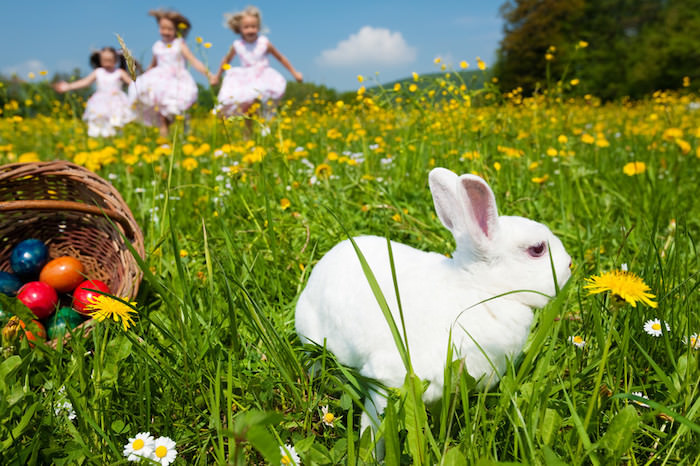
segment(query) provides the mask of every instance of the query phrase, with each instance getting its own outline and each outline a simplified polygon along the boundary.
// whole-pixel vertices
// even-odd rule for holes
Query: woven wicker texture
[[[10,254],[13,247],[23,239],[36,238],[43,241],[48,247],[50,258],[66,255],[79,259],[85,267],[87,278],[103,280],[114,295],[131,299],[135,298],[142,275],[136,261],[127,247],[124,236],[140,256],[144,257],[143,235],[130,210],[117,190],[109,183],[90,171],[69,162],[56,161],[33,163],[19,163],[0,166],[0,270],[10,271]]]

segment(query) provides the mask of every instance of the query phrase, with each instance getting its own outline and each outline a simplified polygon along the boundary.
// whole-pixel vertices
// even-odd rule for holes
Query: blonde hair
[[[235,33],[239,34],[241,33],[240,26],[242,19],[246,16],[250,16],[256,18],[258,22],[258,27],[261,28],[261,12],[257,7],[253,6],[248,6],[241,11],[235,13],[228,18],[227,24]]]
[[[168,19],[173,23],[176,29],[176,33],[184,38],[188,33],[191,28],[191,24],[189,20],[177,11],[173,10],[167,10],[160,9],[156,10],[151,10],[147,13],[156,19],[158,23],[162,19]]]

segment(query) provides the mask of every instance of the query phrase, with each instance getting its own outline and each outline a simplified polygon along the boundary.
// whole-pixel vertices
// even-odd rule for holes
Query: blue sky
[[[304,76],[304,80],[343,90],[357,89],[356,75],[360,74],[372,78],[377,72],[379,81],[384,82],[407,76],[412,72],[426,73],[438,70],[433,61],[439,55],[445,62],[456,64],[465,59],[474,69],[477,55],[491,65],[502,34],[502,20],[498,14],[499,2],[470,0],[410,1],[270,1],[253,3],[262,10],[264,27],[270,40]],[[159,37],[155,20],[146,14],[150,8],[173,7],[189,18],[194,26],[187,41],[194,50],[196,36],[212,43],[211,49],[195,52],[201,59],[204,52],[212,70],[216,67],[236,36],[224,26],[223,13],[237,11],[251,3],[246,1],[211,1],[193,2],[170,0],[166,3],[158,1],[110,0],[26,1],[1,1],[0,12],[3,22],[0,33],[3,49],[0,53],[0,73],[24,76],[31,71],[48,70],[50,76],[56,71],[70,71],[77,66],[87,73],[89,52],[105,45],[118,46],[114,33],[119,33],[137,58],[147,67],[151,59],[151,46]],[[288,80],[292,77],[271,57],[274,67],[281,70]],[[204,79],[194,71],[195,78],[200,82]]]

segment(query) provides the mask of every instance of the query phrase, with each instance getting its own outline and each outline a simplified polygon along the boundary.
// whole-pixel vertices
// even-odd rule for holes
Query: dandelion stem
[[[604,371],[608,357],[612,339],[612,335],[615,327],[617,316],[619,311],[615,308],[612,313],[612,318],[603,350],[603,354],[599,365],[599,369],[593,386],[593,391],[583,423],[583,429],[587,430],[590,421],[593,413],[594,407],[596,406]],[[577,447],[577,453],[579,452],[582,445],[582,441],[580,438]]]

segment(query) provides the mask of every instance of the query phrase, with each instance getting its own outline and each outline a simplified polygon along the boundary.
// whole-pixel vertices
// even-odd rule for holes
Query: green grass
[[[177,441],[178,464],[247,464],[280,462],[279,445],[293,443],[304,464],[373,464],[373,443],[358,431],[362,401],[369,382],[353,369],[341,366],[323,347],[302,347],[294,331],[294,305],[315,262],[347,234],[377,234],[426,250],[450,253],[453,241],[434,214],[426,176],[434,165],[483,175],[494,189],[501,214],[527,216],[551,226],[574,259],[573,278],[553,302],[538,311],[524,354],[510,366],[497,388],[479,391],[459,360],[446,365],[444,401],[436,406],[422,406],[422,383],[413,376],[391,393],[382,429],[386,447],[386,464],[672,464],[700,464],[699,352],[683,341],[699,331],[697,240],[700,232],[698,203],[700,115],[687,109],[688,97],[661,95],[636,103],[617,102],[598,107],[594,100],[569,102],[564,95],[469,108],[458,89],[449,90],[450,96],[430,100],[428,91],[448,88],[432,80],[417,91],[379,96],[374,107],[310,101],[271,121],[272,136],[253,135],[253,142],[267,152],[261,161],[247,161],[242,122],[193,118],[186,140],[179,125],[163,154],[147,163],[159,144],[153,131],[131,124],[122,136],[90,148],[76,112],[60,109],[49,118],[15,120],[8,109],[0,123],[0,162],[8,162],[34,151],[40,159],[73,158],[81,151],[93,151],[89,159],[96,163],[100,147],[117,147],[117,156],[94,167],[120,190],[143,229],[147,243],[136,325],[126,333],[110,320],[96,326],[88,338],[77,336],[55,350],[45,347],[30,348],[25,340],[5,352],[0,368],[0,456],[3,464],[127,464],[121,452],[129,437],[145,430]],[[659,308],[620,306],[608,295],[588,296],[584,279],[623,266],[643,278],[657,297]],[[652,317],[666,321],[672,330],[659,337],[648,336],[641,327]],[[644,174],[625,176],[622,166],[634,160],[647,163]],[[327,405],[336,418],[333,428],[322,425],[319,409]],[[331,167],[333,176],[310,182],[321,162]],[[73,421],[53,406],[65,399],[77,413]],[[132,166],[125,162],[139,144],[147,149]],[[345,150],[363,159],[355,165],[340,160]],[[583,133],[608,142],[608,146],[582,142]],[[187,172],[181,162],[192,156],[199,166]],[[579,334],[587,343],[579,349],[567,340]],[[503,147],[523,150],[521,157],[509,157]],[[667,128],[680,128],[681,136],[663,137]],[[188,142],[195,150],[209,144],[199,157],[189,154]],[[684,154],[678,138],[690,143],[691,151]],[[546,175],[550,178],[541,184],[531,180]],[[632,395],[640,391],[649,401]]]

